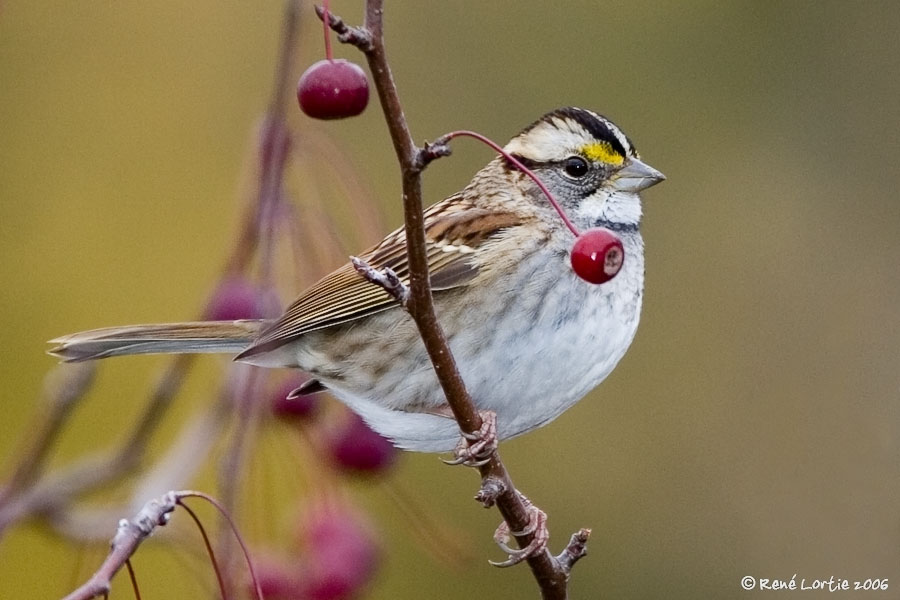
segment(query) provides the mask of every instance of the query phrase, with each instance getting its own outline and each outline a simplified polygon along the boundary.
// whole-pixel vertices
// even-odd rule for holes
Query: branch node
[[[418,150],[414,163],[414,168],[421,172],[430,163],[439,158],[450,156],[452,152],[449,142],[449,137],[445,135],[438,138],[433,142],[425,142],[424,146]]]
[[[338,39],[341,43],[353,45],[366,54],[370,53],[373,49],[373,37],[370,31],[362,27],[352,27],[347,25],[342,18],[329,11],[329,21],[328,25],[337,35]],[[320,6],[315,6],[315,11],[320,20],[324,18],[324,9]]]
[[[591,534],[591,529],[587,528],[582,528],[571,536],[570,540],[566,547],[555,559],[563,571],[568,575],[575,563],[587,554],[587,542]]]
[[[498,477],[488,476],[482,479],[481,487],[475,496],[475,500],[482,504],[486,508],[490,508],[494,506],[498,497],[507,491],[505,483]]]
[[[400,304],[406,309],[410,298],[410,292],[408,287],[391,268],[387,267],[381,270],[376,269],[363,260],[351,255],[350,260],[358,274],[366,280],[382,288]]]
[[[128,561],[143,541],[151,535],[157,526],[162,526],[168,523],[171,513],[175,510],[178,492],[169,492],[159,499],[148,501],[131,520],[122,518],[118,523],[116,532],[110,543],[110,551],[102,565],[86,583],[69,594],[64,600],[87,600],[100,596],[108,597],[112,578]]]

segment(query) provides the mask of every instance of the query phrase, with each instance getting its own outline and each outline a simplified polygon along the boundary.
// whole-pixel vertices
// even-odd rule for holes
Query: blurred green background
[[[900,584],[900,116],[900,4],[892,2],[489,2],[455,0],[451,2],[386,2],[387,47],[414,136],[419,142],[456,128],[474,129],[502,142],[549,109],[573,103],[611,116],[669,181],[645,194],[646,294],[642,324],[634,345],[615,373],[594,393],[550,426],[501,447],[518,486],[549,513],[554,551],[580,526],[594,528],[589,554],[572,575],[573,598],[762,598],[740,589],[740,577],[890,579],[891,589],[864,597],[896,597]],[[238,221],[237,192],[244,157],[270,93],[282,14],[281,2],[50,2],[6,2],[0,8],[0,301],[4,333],[0,351],[0,453],[6,474],[31,425],[42,379],[55,362],[44,354],[45,339],[100,325],[191,319],[214,283]],[[478,483],[475,473],[443,467],[434,456],[405,454],[390,484],[401,486],[470,544],[471,554],[457,570],[424,556],[403,515],[378,487],[358,485],[358,504],[367,505],[384,534],[388,558],[369,595],[376,598],[536,597],[527,568],[499,572],[485,561],[502,557],[489,540],[499,515],[471,502]],[[45,598],[63,595],[100,562],[103,548],[81,557],[46,528],[16,528],[0,542],[0,598]],[[74,415],[53,464],[118,441],[162,363],[153,357],[104,363],[97,386]],[[327,124],[380,200],[386,228],[400,224],[399,181],[385,127],[375,104],[361,118]],[[491,155],[485,148],[460,140],[453,156],[430,167],[425,184],[430,203],[459,188]],[[146,597],[190,597],[188,580],[211,576],[202,566],[172,578],[152,561],[174,568],[179,557],[149,548],[135,559]],[[321,56],[320,28],[307,18],[297,72]],[[361,20],[362,1],[334,0],[333,9],[352,23]],[[174,412],[184,418],[192,413],[190,385]],[[312,124],[290,106],[289,119],[300,131]],[[291,463],[272,445],[260,460]],[[122,578],[113,597],[130,595]],[[352,49],[336,48],[337,55],[358,59]]]

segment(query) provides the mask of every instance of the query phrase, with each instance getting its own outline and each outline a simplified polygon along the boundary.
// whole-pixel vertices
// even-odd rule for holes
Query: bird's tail
[[[253,341],[260,330],[268,322],[261,320],[238,320],[234,321],[213,321],[142,325],[98,329],[64,336],[49,342],[57,345],[48,351],[52,355],[56,356],[67,362],[78,362],[116,356],[138,354],[183,353],[237,353],[244,349]]]

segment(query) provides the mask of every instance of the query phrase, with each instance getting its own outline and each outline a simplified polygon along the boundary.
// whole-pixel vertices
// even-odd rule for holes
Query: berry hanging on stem
[[[591,228],[578,236],[571,252],[570,259],[572,267],[576,274],[586,281],[596,284],[604,283],[614,278],[621,269],[624,261],[624,250],[621,240],[609,230],[604,228]]]
[[[302,111],[309,117],[327,120],[344,118],[359,115],[367,106],[369,94],[368,82],[365,73],[359,65],[344,59],[334,59],[330,41],[328,0],[323,0],[323,22],[326,58],[313,64],[300,77],[297,88],[297,97]]]

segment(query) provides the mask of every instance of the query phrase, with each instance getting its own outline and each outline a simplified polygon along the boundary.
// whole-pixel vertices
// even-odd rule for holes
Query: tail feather
[[[260,330],[267,322],[263,320],[240,320],[236,321],[214,321],[143,325],[104,328],[63,336],[49,342],[57,345],[47,352],[68,362],[79,362],[123,355],[170,353],[237,353],[244,349],[253,341]]]

